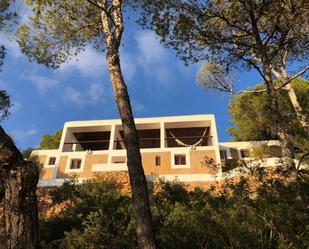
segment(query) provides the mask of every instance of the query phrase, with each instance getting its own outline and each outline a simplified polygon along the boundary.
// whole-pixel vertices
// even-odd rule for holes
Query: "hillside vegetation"
[[[290,172],[283,168],[266,170],[256,169],[239,178],[216,184],[207,189],[196,188],[192,190],[185,185],[177,182],[170,183],[162,182],[149,186],[150,198],[153,220],[158,248],[180,249],[195,248],[278,248],[282,249],[289,248],[301,249],[309,247],[309,215],[308,211],[309,197],[309,179],[307,173],[303,171],[298,184],[291,183],[289,179]],[[127,188],[124,182],[120,183],[109,178],[100,178],[77,185],[74,179],[65,183],[62,187],[39,190],[40,210],[40,229],[41,243],[44,249],[64,248],[68,249],[125,248],[136,248],[135,223],[132,214],[131,198],[128,191],[123,191],[123,187]]]

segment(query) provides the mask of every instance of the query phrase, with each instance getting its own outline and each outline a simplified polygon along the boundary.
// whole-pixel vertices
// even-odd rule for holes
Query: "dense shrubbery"
[[[309,216],[308,212],[309,180],[306,174],[302,174],[299,184],[288,184],[288,178],[284,171],[266,173],[268,172],[254,171],[249,177],[242,177],[237,183],[227,182],[221,186],[205,191],[198,188],[191,192],[187,191],[184,185],[177,183],[161,183],[157,186],[150,186],[150,192],[151,204],[158,248],[178,249],[199,248],[284,248],[309,248]],[[70,205],[60,214],[49,219],[41,221],[41,236],[43,248],[63,248],[72,249],[87,248],[91,249],[98,248],[136,248],[134,221],[132,215],[129,196],[121,192],[116,182],[99,179],[79,185],[72,181],[52,193],[55,202],[69,201]]]

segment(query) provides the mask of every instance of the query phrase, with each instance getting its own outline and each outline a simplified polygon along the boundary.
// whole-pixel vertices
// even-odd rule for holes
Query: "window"
[[[176,154],[175,156],[174,154],[174,159],[175,165],[186,165],[186,155],[184,154]]]
[[[49,165],[55,165],[56,159],[56,157],[49,157],[48,164]]]
[[[244,150],[240,150],[240,151],[242,158],[250,157],[250,155],[249,150],[248,150],[242,149]]]
[[[156,156],[155,159],[155,166],[160,166],[161,164],[161,157],[160,156]]]
[[[81,164],[82,160],[80,159],[72,159],[71,162],[70,169],[80,169],[81,168]]]
[[[226,160],[227,159],[227,155],[226,150],[220,150],[220,157],[222,160]]]

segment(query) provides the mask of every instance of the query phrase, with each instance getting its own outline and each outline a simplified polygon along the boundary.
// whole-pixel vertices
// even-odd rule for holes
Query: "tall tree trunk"
[[[139,248],[147,249],[151,249],[155,248],[153,236],[152,221],[148,193],[147,184],[142,164],[137,132],[134,120],[127,88],[122,75],[118,51],[108,51],[107,56],[108,66],[109,64],[110,75],[113,87],[115,99],[118,107],[124,131],[124,138],[127,154],[127,161],[134,208],[137,228],[137,235]]]
[[[136,222],[136,226],[138,246],[141,249],[155,249],[154,236],[147,184],[142,164],[137,132],[135,124],[127,88],[122,75],[120,63],[119,48],[124,27],[122,13],[122,0],[112,0],[112,7],[107,0],[101,0],[103,10],[101,13],[102,23],[107,49],[107,53],[106,58],[109,66],[110,76],[114,92],[114,96],[117,104],[124,132],[124,141],[127,153],[127,163],[133,202],[134,213]],[[113,11],[108,12],[109,8]]]
[[[303,115],[303,110],[299,102],[295,91],[291,83],[288,83],[285,87],[286,91],[287,90],[289,98],[297,116],[297,118],[305,131],[309,136],[309,123],[308,118],[304,113]]]
[[[39,171],[37,166],[34,162],[24,160],[20,152],[16,147],[11,139],[0,125],[0,176],[5,185],[4,211],[7,239],[7,249],[36,249],[40,248],[38,230],[38,209],[37,204],[36,189],[39,177]]]
[[[285,126],[284,125],[284,121],[280,112],[280,110],[277,96],[273,82],[271,74],[271,70],[269,66],[264,61],[263,66],[263,72],[264,76],[271,109],[273,114],[272,116],[275,129],[281,141],[282,154],[288,167],[292,167],[295,168],[294,157],[294,150],[290,135],[289,135]]]
[[[286,91],[287,90],[289,98],[297,116],[297,118],[305,131],[307,134],[308,136],[309,134],[309,122],[308,118],[303,112],[303,110],[300,103],[299,102],[295,91],[290,81],[285,87]],[[284,66],[283,65],[279,68],[281,68],[282,74],[283,77],[279,78],[283,83],[288,81],[289,79],[288,74]]]

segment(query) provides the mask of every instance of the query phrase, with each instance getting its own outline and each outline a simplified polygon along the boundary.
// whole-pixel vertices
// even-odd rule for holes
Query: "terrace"
[[[213,146],[213,138],[211,131],[210,121],[204,121],[176,122],[139,123],[135,125],[138,131],[139,143],[141,149],[150,149],[184,147],[198,147]],[[118,123],[113,125],[90,126],[78,127],[68,127],[66,131],[63,145],[62,152],[93,151],[121,150],[125,150],[124,133],[122,126]]]

